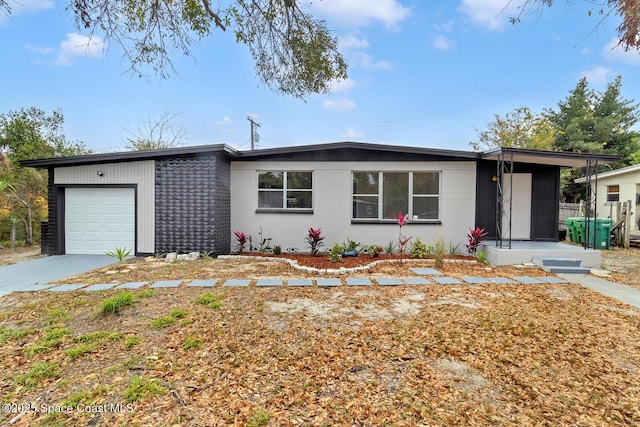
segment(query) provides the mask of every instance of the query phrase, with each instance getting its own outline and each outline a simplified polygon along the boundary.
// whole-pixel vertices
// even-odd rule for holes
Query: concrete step
[[[581,263],[581,260],[572,258],[562,257],[534,257],[532,260],[533,263],[542,268],[549,267],[580,267]]]
[[[545,271],[556,274],[590,274],[590,269],[585,267],[565,266],[548,266],[543,268]]]

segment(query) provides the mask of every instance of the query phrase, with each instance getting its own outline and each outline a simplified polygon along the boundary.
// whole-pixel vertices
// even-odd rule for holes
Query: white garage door
[[[65,193],[65,254],[103,254],[107,251],[111,251],[117,248],[124,248],[131,249],[135,254],[135,202],[134,189],[130,188],[66,188]]]

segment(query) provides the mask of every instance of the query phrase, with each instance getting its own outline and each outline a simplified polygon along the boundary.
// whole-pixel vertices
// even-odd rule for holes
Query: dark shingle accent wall
[[[215,254],[225,254],[230,252],[230,162],[221,154],[212,154],[207,156],[188,158],[177,158],[157,160],[155,168],[155,252],[179,252],[184,253],[194,251],[202,252],[211,251]]]
[[[50,167],[48,170],[48,217],[47,226],[42,229],[42,234],[41,238],[43,243],[41,247],[41,253],[44,254],[54,255],[59,254],[58,249],[59,220],[65,220],[58,218],[58,202],[57,191],[54,185],[54,168]]]

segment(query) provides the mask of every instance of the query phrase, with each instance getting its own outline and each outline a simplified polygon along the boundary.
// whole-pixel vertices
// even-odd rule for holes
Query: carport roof
[[[252,161],[273,158],[281,158],[320,153],[325,154],[317,159],[340,160],[345,150],[384,155],[389,154],[400,155],[403,159],[410,160],[435,159],[464,161],[497,160],[500,155],[513,156],[513,162],[540,164],[567,167],[584,167],[589,159],[601,163],[612,163],[619,160],[619,156],[596,154],[505,148],[499,148],[483,152],[477,152],[391,145],[356,142],[338,142],[330,143],[240,151],[225,144],[191,146],[157,150],[118,152],[20,161],[21,166],[34,167],[59,167],[91,164],[124,162],[160,159],[170,157],[195,157],[216,153],[221,153],[231,160],[241,160]],[[338,158],[333,159],[331,153],[335,153]]]

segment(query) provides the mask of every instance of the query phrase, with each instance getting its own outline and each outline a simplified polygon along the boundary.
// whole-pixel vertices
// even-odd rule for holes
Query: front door
[[[502,239],[509,239],[509,221],[508,214],[511,206],[511,240],[531,240],[531,210],[532,202],[531,198],[532,190],[532,173],[515,173],[513,174],[504,174],[504,181],[503,185],[504,197],[504,211],[502,219]],[[511,200],[509,200],[509,195],[511,193]],[[513,191],[510,190],[513,185]]]

